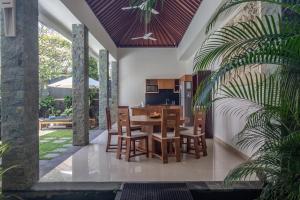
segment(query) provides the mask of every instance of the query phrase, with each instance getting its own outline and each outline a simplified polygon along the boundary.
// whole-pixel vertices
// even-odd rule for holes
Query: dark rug
[[[193,200],[192,194],[190,192],[186,184],[182,183],[126,183],[123,187],[120,197],[120,200]]]

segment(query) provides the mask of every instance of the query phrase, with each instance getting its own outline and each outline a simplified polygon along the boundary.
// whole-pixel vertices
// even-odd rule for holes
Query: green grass
[[[59,154],[62,152],[56,152],[57,149],[62,148],[63,148],[64,145],[68,144],[72,144],[72,131],[70,130],[58,130],[60,131],[55,131],[51,133],[49,133],[40,137],[40,140],[45,140],[49,139],[49,142],[43,143],[40,142],[39,148],[40,154],[40,160],[49,160],[52,158],[46,158],[45,156],[50,153],[55,153]],[[54,143],[55,140],[58,140],[62,138],[67,138],[69,139],[65,141],[67,142],[56,144],[58,143]]]

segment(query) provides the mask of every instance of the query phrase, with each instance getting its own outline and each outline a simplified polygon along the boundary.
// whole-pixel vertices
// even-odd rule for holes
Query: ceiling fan
[[[131,39],[133,40],[137,40],[141,39],[148,40],[156,41],[157,39],[153,37],[150,36],[154,34],[152,33],[147,33],[143,36],[141,37],[136,37]]]
[[[149,0],[148,0],[144,2],[138,6],[133,6],[120,8],[123,10],[126,10],[139,9],[143,11],[146,11],[148,6]],[[151,13],[156,15],[160,13],[156,10],[154,9],[153,9],[152,8]]]

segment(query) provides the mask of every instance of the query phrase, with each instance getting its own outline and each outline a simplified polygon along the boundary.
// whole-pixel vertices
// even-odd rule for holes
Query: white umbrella
[[[72,85],[73,81],[71,76],[70,78],[65,79],[48,85],[49,87],[62,88],[72,89],[73,88]],[[99,82],[93,79],[89,78],[89,88],[99,88]]]

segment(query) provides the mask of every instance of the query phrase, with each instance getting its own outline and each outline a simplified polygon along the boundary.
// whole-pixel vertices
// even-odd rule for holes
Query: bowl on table
[[[161,114],[157,112],[153,112],[155,113],[152,113],[148,116],[151,118],[160,118],[161,116]]]

